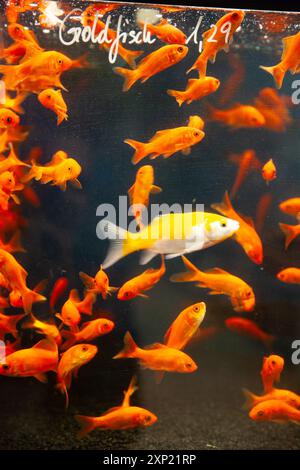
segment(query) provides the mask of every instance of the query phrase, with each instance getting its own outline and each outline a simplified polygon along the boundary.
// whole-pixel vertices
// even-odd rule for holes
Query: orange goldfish
[[[62,151],[58,151],[53,156],[50,162],[44,166],[39,166],[32,162],[32,166],[29,172],[22,180],[24,184],[34,179],[44,184],[50,183],[55,186],[59,186],[62,191],[65,191],[67,187],[67,182],[70,182],[75,188],[80,189],[82,188],[80,181],[77,179],[81,172],[81,167],[75,159],[69,158],[66,152]]]
[[[162,256],[161,268],[157,269],[149,268],[141,274],[133,278],[126,282],[120,289],[117,296],[119,300],[130,300],[138,296],[146,298],[149,297],[142,292],[152,289],[155,284],[158,283],[161,278],[165,273],[166,268],[165,267],[164,257]]]
[[[96,274],[94,278],[84,273],[85,272],[80,272],[79,275],[86,288],[88,292],[96,294],[100,294],[105,301],[108,295],[112,295],[112,293],[118,290],[118,288],[110,286],[108,277],[106,273],[103,269],[101,264],[99,271]]]
[[[279,224],[280,228],[286,237],[285,242],[285,249],[287,250],[292,241],[300,235],[300,224],[294,225],[289,225],[281,223]]]
[[[277,176],[277,172],[276,167],[272,159],[270,159],[262,168],[262,176],[263,178],[267,183],[274,180]]]
[[[148,55],[140,61],[136,69],[132,70],[115,66],[114,70],[117,74],[121,75],[124,79],[123,91],[128,91],[139,79],[143,83],[153,76],[162,71],[178,63],[187,55],[188,47],[183,45],[173,44],[175,45],[170,45],[164,46]],[[0,67],[0,73],[1,71],[1,65]]]
[[[13,172],[7,171],[0,174],[0,207],[4,210],[8,210],[8,203],[11,197],[15,203],[20,204],[18,196],[13,192],[18,191],[25,189],[23,185],[16,182]]]
[[[281,400],[272,399],[258,404],[249,412],[249,416],[252,420],[260,422],[269,421],[279,423],[284,423],[293,422],[298,425],[300,421],[300,411],[297,409],[289,405]]]
[[[233,39],[233,35],[240,26],[244,18],[245,14],[243,11],[234,11],[224,15],[219,21],[208,30],[202,34],[203,40],[203,48],[201,53],[198,58],[192,66],[187,72],[188,73],[196,68],[199,72],[199,76],[205,76],[207,67],[208,59],[214,64],[217,54],[223,49],[227,52]]]
[[[164,338],[166,346],[180,350],[184,349],[199,328],[205,316],[206,310],[206,305],[203,301],[192,305],[186,308],[179,314],[170,327],[166,333]]]
[[[131,139],[126,139],[124,142],[128,144],[135,149],[135,153],[132,159],[132,163],[136,164],[149,155],[150,159],[154,159],[161,155],[165,158],[168,158],[178,151],[180,151],[185,154],[190,152],[190,147],[200,142],[206,134],[201,130],[187,126],[183,126],[181,127],[157,131],[147,144]]]
[[[244,151],[241,155],[233,155],[229,157],[231,161],[238,164],[238,171],[234,183],[230,192],[230,198],[234,198],[250,170],[258,169],[261,167],[261,163],[257,158],[255,151],[250,149]]]
[[[57,345],[53,340],[47,339],[43,339],[33,346],[33,347],[25,349],[21,349],[11,354],[5,358],[5,362],[0,364],[0,375],[15,377],[34,377],[38,380],[44,383],[48,381],[45,372],[52,371],[56,371],[58,360],[58,352]]]
[[[147,31],[148,31],[155,36],[161,41],[170,44],[185,44],[186,40],[186,36],[180,29],[169,23],[168,19],[163,18],[158,24],[146,24]],[[144,28],[144,23],[141,21],[139,25],[141,29]]]
[[[77,420],[81,427],[78,437],[83,437],[92,431],[98,428],[102,430],[108,429],[111,430],[119,430],[132,429],[140,427],[147,427],[153,425],[157,420],[157,416],[146,409],[130,405],[130,398],[137,389],[135,376],[130,383],[127,391],[124,391],[124,398],[121,406],[111,408],[102,415],[98,417],[92,417],[80,415],[76,415],[75,418]]]
[[[269,67],[264,66],[260,66],[261,69],[271,74],[275,81],[277,88],[280,89],[282,85],[286,72],[289,71],[293,74],[299,73],[300,69],[300,60],[299,56],[300,44],[300,31],[297,34],[283,38],[282,40],[284,48],[281,58],[281,60],[277,65]]]
[[[300,269],[295,267],[291,267],[281,270],[277,275],[277,279],[278,279],[282,282],[288,283],[291,284],[300,284]]]
[[[275,338],[275,337],[263,331],[256,323],[251,320],[247,319],[243,317],[230,317],[225,320],[225,324],[228,329],[239,334],[241,334],[260,341],[268,348],[270,348]]]
[[[300,396],[293,392],[288,390],[280,389],[273,388],[270,392],[260,396],[256,395],[249,391],[243,388],[243,392],[246,398],[245,408],[250,409],[254,408],[257,404],[271,400],[279,400],[285,403],[294,408],[300,408]]]
[[[257,128],[265,126],[265,119],[262,113],[258,109],[253,106],[237,104],[231,108],[226,110],[222,110],[216,109],[211,106],[208,107],[209,111],[209,119],[221,122],[235,130],[242,128]]]
[[[20,119],[18,115],[10,109],[4,108],[0,108],[0,129],[6,129],[10,127],[15,127],[19,125],[20,121]]]
[[[25,312],[25,313],[30,314],[32,305],[35,302],[45,301],[47,299],[45,297],[27,287],[26,280],[28,274],[24,268],[20,265],[13,255],[9,253],[4,250],[0,249],[0,272],[4,277],[7,281],[9,285],[11,290],[21,296]]]
[[[55,283],[52,290],[49,303],[51,311],[53,311],[55,306],[57,303],[59,299],[66,291],[69,283],[67,278],[65,277],[60,277]]]
[[[187,269],[187,272],[180,273],[172,275],[170,279],[173,282],[196,282],[198,287],[209,288],[211,295],[227,295],[230,299],[234,310],[238,312],[247,311],[252,311],[255,306],[255,296],[251,287],[244,281],[240,278],[231,274],[220,268],[214,268],[205,272],[201,271],[186,258],[187,257],[182,256],[183,261]]]
[[[21,242],[20,235],[20,231],[17,231],[10,239],[7,243],[4,243],[0,236],[0,249],[2,249],[10,253],[20,252],[24,252],[26,251],[22,245]]]
[[[272,202],[272,195],[268,193],[262,195],[257,205],[256,211],[255,226],[257,227],[257,231],[260,232],[262,231],[266,218],[269,208]]]
[[[263,358],[262,370],[260,372],[262,380],[264,392],[268,393],[272,392],[274,382],[279,382],[281,373],[284,367],[284,359],[277,355],[272,355]]]
[[[284,201],[279,205],[279,209],[283,212],[289,215],[296,216],[300,223],[300,197],[294,197],[296,198],[291,198]]]
[[[252,219],[248,217],[242,216],[235,211],[230,201],[228,193],[226,192],[222,203],[213,204],[212,207],[217,211],[223,215],[239,222],[239,228],[233,237],[242,247],[247,255],[253,262],[257,264],[261,264],[263,260],[263,248],[261,240],[255,229]]]
[[[67,120],[68,118],[67,109],[67,105],[62,96],[61,90],[47,89],[39,93],[38,98],[40,102],[45,108],[49,109],[54,112],[57,116],[57,125],[61,124],[63,120]]]
[[[68,326],[74,331],[78,331],[78,325],[81,320],[81,313],[92,315],[92,309],[96,299],[94,294],[90,292],[86,294],[83,300],[80,300],[78,293],[76,289],[72,289],[69,296],[68,300],[64,304],[60,314],[56,314],[56,317],[60,319],[64,324]]]
[[[21,292],[17,290],[12,290],[9,294],[9,300],[11,307],[20,308],[24,308],[24,306]],[[47,280],[42,280],[41,282],[36,285],[33,289],[33,292],[37,294],[42,294],[46,286],[47,282]],[[45,299],[43,296],[41,298]],[[9,286],[8,284],[8,288],[9,290]]]
[[[284,96],[280,96],[277,91],[271,88],[265,88],[260,91],[258,97],[254,101],[254,105],[261,113],[265,117],[265,122],[264,127],[276,132],[284,132],[289,124],[291,124],[292,120],[288,109],[291,105],[291,98]]]
[[[128,191],[131,207],[132,205],[133,214],[136,220],[137,226],[141,229],[142,221],[142,212],[144,208],[148,206],[149,202],[149,197],[150,193],[154,194],[159,193],[163,190],[154,184],[154,168],[150,165],[145,165],[140,168],[137,172],[135,182]]]
[[[191,373],[197,370],[197,365],[188,355],[178,350],[159,343],[156,343],[143,349],[137,346],[129,332],[126,332],[124,339],[124,348],[121,352],[114,356],[114,359],[130,358],[134,358],[138,359],[142,367],[157,371],[163,371],[185,373]]]
[[[0,103],[0,108],[8,108],[15,112],[15,113],[22,114],[24,113],[24,109],[20,106],[26,98],[27,97],[27,93],[20,93],[18,94],[13,98],[7,93],[6,92],[3,103]]]
[[[31,313],[30,313],[28,317],[22,324],[22,329],[32,329],[36,330],[36,332],[45,336],[48,338],[53,340],[58,346],[61,344],[62,340],[61,334],[59,330],[55,324],[54,321],[51,323],[44,322],[38,319]]]
[[[92,341],[100,336],[106,335],[112,331],[115,325],[113,321],[105,318],[100,318],[84,323],[79,331],[75,333],[70,331],[63,330],[62,333],[63,337],[67,338],[62,347],[62,352],[68,349],[72,346],[77,343],[88,342]]]
[[[28,41],[33,43],[37,46],[39,46],[38,40],[32,30],[29,30],[19,23],[13,22],[15,23],[10,23],[7,28],[7,31],[10,37],[15,41]]]
[[[205,76],[205,77],[197,79],[189,79],[185,91],[167,90],[167,93],[171,96],[175,97],[176,100],[180,107],[185,101],[189,104],[196,100],[199,100],[206,96],[217,91],[220,85],[220,82],[217,78]]]
[[[78,372],[81,367],[91,361],[97,353],[98,349],[96,346],[88,344],[80,344],[72,347],[62,354],[57,369],[57,387],[61,392],[65,394],[66,400],[66,409],[69,404],[69,400],[68,391],[70,388],[73,374],[77,377]]]
[[[14,315],[4,315],[4,314],[0,312],[0,338],[3,338],[6,334],[10,334],[17,338],[18,336],[17,324],[20,320],[24,318],[24,314]]]

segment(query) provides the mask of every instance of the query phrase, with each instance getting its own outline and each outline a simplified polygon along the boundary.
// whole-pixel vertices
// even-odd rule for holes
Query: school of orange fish
[[[22,125],[23,103],[30,95],[51,112],[55,113],[58,126],[68,119],[68,108],[63,95],[66,91],[61,77],[71,69],[89,67],[88,56],[72,59],[60,52],[47,49],[40,44],[34,32],[21,24],[23,13],[34,11],[42,28],[55,28],[46,15],[47,1],[9,0],[6,9],[8,45],[2,49],[0,71],[6,90],[0,109],[0,307],[0,338],[5,344],[0,366],[0,375],[8,377],[34,377],[43,383],[47,381],[46,372],[53,371],[57,377],[57,387],[65,396],[67,408],[72,378],[77,376],[79,369],[93,359],[99,350],[92,342],[103,335],[109,334],[115,326],[112,320],[93,316],[93,307],[99,296],[104,300],[115,293],[120,301],[127,301],[139,296],[147,298],[148,292],[166,274],[165,258],[180,255],[187,271],[171,275],[171,282],[194,282],[197,287],[209,289],[209,293],[228,296],[234,311],[241,315],[226,318],[225,326],[233,332],[256,339],[270,349],[275,338],[261,329],[255,321],[243,316],[242,312],[253,312],[256,302],[254,290],[243,279],[220,268],[214,268],[205,272],[198,269],[185,255],[193,250],[153,250],[147,260],[158,254],[162,255],[159,269],[149,269],[124,283],[120,288],[112,287],[105,269],[123,256],[145,248],[137,238],[132,238],[120,254],[106,262],[93,274],[79,273],[84,287],[83,297],[74,288],[68,293],[69,281],[63,277],[56,281],[49,298],[49,322],[41,321],[32,311],[34,303],[47,301],[44,292],[47,286],[45,280],[33,288],[27,285],[27,270],[18,262],[16,253],[24,251],[19,234],[26,223],[20,212],[20,205],[26,202],[38,208],[40,202],[32,184],[34,180],[42,184],[51,184],[65,191],[68,183],[81,190],[80,176],[82,169],[76,160],[59,148],[46,164],[40,164],[41,150],[35,147],[25,159],[20,159],[19,148],[31,130]],[[283,133],[291,123],[291,99],[278,93],[275,87],[265,87],[251,103],[229,105],[226,109],[217,109],[207,104],[207,116],[190,116],[188,123],[172,129],[158,130],[146,144],[129,138],[124,141],[134,149],[133,165],[148,157],[152,159],[162,156],[166,159],[179,152],[188,155],[205,137],[205,120],[216,121],[232,130],[262,128]],[[163,344],[157,343],[141,349],[128,331],[124,337],[124,348],[113,359],[134,358],[145,368],[155,371],[159,383],[166,372],[191,373],[197,371],[197,364],[183,350],[191,340],[216,335],[216,328],[199,328],[206,314],[206,303],[199,302],[184,309],[176,318],[165,335]],[[263,246],[259,234],[272,201],[271,192],[262,196],[257,209],[256,228],[251,218],[240,215],[232,205],[232,201],[249,173],[257,171],[269,186],[276,177],[276,163],[271,159],[262,163],[253,149],[247,149],[240,155],[231,155],[230,160],[238,166],[236,179],[221,203],[211,205],[218,214],[208,214],[211,225],[216,224],[226,227],[227,221],[235,221],[231,231],[210,241],[208,247],[231,237],[238,243],[252,262],[261,265],[263,261]],[[232,89],[243,83],[244,71],[237,55],[228,55],[232,74],[227,83],[222,84],[218,78],[207,75],[208,62],[214,63],[221,50],[228,51],[236,33],[242,25],[245,15],[243,11],[230,11],[220,18],[215,27],[203,33],[203,48],[198,58],[186,72],[198,71],[198,77],[189,79],[184,90],[165,90],[181,107],[204,98],[220,89],[220,105],[230,103]],[[131,68],[115,67],[114,72],[124,78],[123,92],[127,92],[139,81],[143,83],[170,67],[174,67],[187,56],[189,50],[184,32],[163,17],[157,25],[147,24],[148,31],[163,44],[135,63],[143,51],[131,51],[119,43],[118,56]],[[274,388],[285,365],[282,357],[271,355],[263,359],[262,371],[263,395],[256,395],[244,389],[250,418],[255,421],[300,422],[300,396],[292,391]],[[95,429],[126,429],[153,425],[158,419],[151,411],[130,404],[130,398],[137,388],[134,376],[121,404],[96,417],[75,416],[82,428],[78,435],[83,436]],[[149,205],[150,196],[163,190],[154,184],[154,169],[150,164],[138,168],[135,181],[128,192],[137,226],[143,231],[141,207]],[[273,76],[277,89],[281,88],[286,72],[300,73],[300,32],[284,39],[282,57],[277,65],[260,67]],[[300,234],[300,195],[280,203],[279,210],[299,221],[296,225],[279,224],[285,236],[285,250]],[[94,26],[97,34],[105,28],[105,16],[120,7],[116,4],[98,3],[86,8],[81,17],[82,27]],[[278,281],[300,285],[300,268],[289,266],[277,273]],[[22,330],[32,329],[44,338],[30,348],[22,349]],[[182,9],[161,7],[162,14],[175,13]],[[108,38],[115,39],[116,31],[108,29]],[[106,51],[111,47],[108,42],[98,46]],[[56,313],[58,302],[63,302],[60,313]],[[83,315],[92,317],[89,321],[83,320]]]

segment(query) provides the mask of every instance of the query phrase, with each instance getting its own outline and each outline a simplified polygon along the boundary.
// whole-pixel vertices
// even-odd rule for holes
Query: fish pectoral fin
[[[82,185],[80,181],[77,179],[74,179],[70,180],[70,182],[74,188],[75,187],[77,189],[82,189]]]
[[[223,293],[224,292],[220,292],[218,291],[213,290],[209,292],[209,295],[222,295]]]
[[[150,191],[151,194],[156,194],[162,192],[162,188],[158,187],[160,186],[152,185]]]
[[[205,273],[209,274],[220,275],[228,275],[229,273],[221,268],[215,267],[205,271]]]
[[[62,191],[66,191],[67,186],[66,182],[62,182],[64,183],[59,184],[59,186]],[[55,183],[54,184],[55,186]]]
[[[137,296],[148,299],[149,297],[149,296],[145,294],[139,293]]]
[[[164,337],[164,342],[167,343],[171,334],[172,328],[172,324],[167,331]]]
[[[170,254],[166,255],[166,259],[172,259],[176,257],[182,256],[184,253],[185,252],[182,252],[178,253]]]
[[[43,373],[38,373],[40,374],[35,374],[34,377],[35,378],[39,381],[43,383],[47,383],[48,381],[47,376]]]
[[[190,155],[191,151],[191,147],[188,147],[184,149],[181,151],[182,154],[186,156]]]
[[[140,259],[140,263],[141,265],[145,265],[146,264],[156,256],[158,255],[158,253],[151,250],[146,250],[142,252]]]

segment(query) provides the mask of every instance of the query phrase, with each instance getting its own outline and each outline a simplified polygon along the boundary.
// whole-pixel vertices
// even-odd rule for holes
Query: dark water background
[[[241,408],[243,401],[241,388],[246,386],[258,394],[261,390],[259,371],[265,351],[263,345],[224,330],[209,341],[188,346],[187,351],[198,363],[198,372],[190,375],[167,375],[160,386],[156,385],[151,371],[140,371],[134,361],[114,361],[110,358],[121,349],[124,332],[129,329],[140,346],[162,340],[166,330],[181,310],[194,302],[207,302],[207,314],[202,326],[222,326],[226,317],[234,314],[227,297],[208,296],[207,291],[188,284],[171,284],[168,280],[171,274],[182,270],[182,262],[178,259],[168,262],[166,275],[152,291],[148,300],[140,298],[124,303],[114,297],[105,302],[98,301],[96,310],[110,314],[117,324],[115,331],[97,342],[100,352],[92,362],[82,368],[70,391],[70,409],[65,413],[62,397],[54,390],[55,376],[46,387],[33,379],[16,379],[0,377],[0,449],[49,448],[147,449],[240,448],[295,448],[299,446],[300,430],[294,425],[254,424]],[[57,128],[54,114],[41,106],[33,94],[27,99],[22,124],[33,126],[28,140],[21,145],[21,157],[25,158],[32,146],[41,145],[45,164],[56,150],[63,149],[82,165],[82,192],[71,187],[64,193],[55,187],[33,184],[43,203],[39,210],[24,205],[23,213],[31,222],[22,236],[28,253],[16,256],[29,272],[29,285],[34,286],[40,279],[49,278],[49,287],[62,274],[68,276],[71,286],[83,290],[77,272],[96,273],[107,252],[107,243],[96,238],[96,207],[105,202],[117,205],[119,195],[125,195],[134,181],[137,168],[130,163],[133,150],[122,141],[127,138],[146,141],[158,130],[184,125],[190,115],[198,114],[205,119],[205,101],[217,105],[222,86],[231,73],[227,54],[219,52],[215,65],[208,65],[208,74],[221,79],[220,91],[202,101],[179,107],[174,99],[166,94],[167,88],[184,89],[187,78],[185,72],[197,58],[197,47],[191,44],[188,55],[182,62],[154,77],[144,84],[136,84],[128,93],[121,93],[122,79],[114,73],[105,52],[84,44],[64,47],[58,42],[57,33],[44,34],[36,27],[35,32],[44,48],[60,50],[75,59],[88,50],[92,68],[66,72],[61,79],[70,93],[63,93],[69,109],[69,120]],[[292,108],[293,122],[286,133],[278,134],[264,129],[231,131],[215,123],[206,123],[204,140],[193,148],[190,157],[177,154],[165,161],[161,157],[154,161],[155,183],[164,189],[150,200],[156,203],[204,203],[206,211],[210,211],[210,204],[221,200],[225,190],[232,186],[238,168],[227,160],[229,155],[252,147],[263,162],[272,157],[277,164],[278,178],[267,188],[259,173],[253,172],[247,178],[234,201],[234,207],[246,215],[254,216],[259,198],[268,190],[274,198],[263,231],[264,261],[261,267],[251,263],[238,244],[230,240],[208,250],[192,254],[189,258],[201,269],[218,266],[243,278],[253,287],[257,301],[255,312],[248,315],[266,331],[277,336],[273,352],[284,356],[286,364],[280,387],[300,392],[300,367],[291,364],[291,342],[300,337],[299,287],[280,283],[274,275],[288,265],[300,266],[299,239],[285,253],[283,236],[277,222],[294,223],[293,219],[279,212],[278,203],[290,197],[298,196],[300,167],[299,152],[299,107]],[[236,35],[229,54],[238,54],[246,68],[245,80],[232,102],[250,103],[263,87],[274,86],[272,77],[259,69],[259,65],[273,65],[279,61],[282,37],[299,32],[300,14],[286,17],[286,29],[279,33],[267,33],[258,26],[266,14],[248,12],[241,31]],[[158,422],[152,429],[121,432],[95,432],[82,442],[75,439],[77,426],[73,418],[75,413],[97,415],[122,401],[122,393],[134,372],[138,372],[139,390],[132,401],[158,414]],[[222,16],[223,11],[187,10],[167,17],[177,19],[175,24],[190,34],[200,15],[204,15],[201,33]],[[112,285],[118,286],[144,270],[138,263],[138,255],[132,255],[111,267],[108,272]],[[123,13],[134,26],[135,6],[124,6],[112,16]],[[287,73],[281,92],[290,96],[293,77]],[[47,306],[35,306],[35,313],[47,316]],[[147,53],[162,45],[158,40],[153,46],[142,47]],[[22,16],[22,23],[31,25],[31,13]],[[117,65],[127,66],[118,58]],[[158,260],[150,264],[157,267]]]

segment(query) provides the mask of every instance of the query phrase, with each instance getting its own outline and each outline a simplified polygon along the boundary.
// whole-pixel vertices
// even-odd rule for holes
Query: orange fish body
[[[281,373],[284,367],[284,360],[281,356],[275,355],[271,355],[263,358],[262,370],[260,372],[262,380],[264,392],[269,393],[273,391],[274,382],[279,382]]]
[[[173,282],[196,282],[198,287],[206,288],[210,289],[210,294],[227,295],[230,299],[234,310],[238,312],[247,311],[252,311],[255,306],[255,296],[251,287],[244,281],[240,278],[229,273],[219,268],[214,268],[205,272],[201,271],[189,261],[186,257],[182,256],[183,261],[187,269],[187,272],[180,273],[172,275],[170,279]]]
[[[245,408],[252,409],[257,405],[264,402],[271,400],[279,400],[283,402],[288,404],[288,405],[298,409],[300,408],[300,396],[295,393],[288,390],[280,389],[273,388],[270,392],[259,396],[252,393],[245,389],[243,391],[245,395],[246,399]]]
[[[258,325],[251,320],[241,317],[231,317],[225,320],[225,324],[228,329],[232,331],[252,338],[260,341],[265,344],[266,347],[269,348],[274,340],[273,336],[264,332]]]
[[[11,145],[9,155],[5,158],[0,156],[0,175],[7,171],[14,169],[17,167],[26,167],[30,166],[28,165],[24,162],[21,161],[17,156],[12,146]]]
[[[285,249],[287,249],[293,240],[297,238],[300,234],[300,224],[294,225],[289,225],[281,223],[279,224],[280,228],[286,237],[285,244]]]
[[[206,306],[204,302],[200,302],[190,306],[185,309],[179,314],[170,327],[167,332],[165,336],[165,342],[166,346],[180,350],[184,349],[199,328],[205,316],[206,310]]]
[[[130,139],[126,139],[125,142],[135,149],[135,153],[132,159],[132,163],[136,164],[149,155],[150,155],[150,159],[154,159],[161,155],[165,158],[168,158],[180,150],[183,153],[189,153],[190,147],[200,142],[206,134],[201,130],[187,126],[183,126],[181,127],[159,131],[152,137],[148,143],[143,143]]]
[[[149,268],[141,274],[137,276],[126,282],[120,289],[117,296],[119,300],[130,300],[138,296],[147,297],[143,292],[151,289],[161,278],[165,273],[165,265],[163,255],[162,260],[161,267],[158,269]]]
[[[61,124],[63,120],[67,120],[68,118],[67,109],[67,105],[64,100],[62,95],[61,90],[47,89],[39,93],[38,98],[40,102],[44,107],[53,111],[57,116],[57,125]]]
[[[50,297],[49,304],[52,312],[59,299],[66,291],[69,283],[67,278],[65,277],[60,277],[55,283],[52,290]]]
[[[252,219],[240,215],[234,210],[227,192],[226,192],[222,203],[213,204],[212,207],[220,213],[225,216],[233,219],[239,221],[239,228],[233,237],[243,248],[248,257],[256,264],[261,264],[263,260],[263,248],[261,240],[255,229]]]
[[[118,288],[110,286],[108,277],[106,273],[101,266],[99,270],[94,278],[82,272],[78,273],[88,292],[96,294],[100,294],[104,301],[108,295],[112,295]]]
[[[213,77],[206,76],[198,79],[189,79],[187,86],[185,91],[167,90],[167,93],[171,96],[175,97],[176,100],[180,107],[185,101],[188,105],[194,101],[202,99],[204,97],[216,92],[220,85],[220,81]]]
[[[296,216],[300,223],[300,197],[294,197],[296,198],[291,198],[284,201],[279,205],[279,209],[283,212],[289,215]]]
[[[230,158],[231,161],[238,164],[238,171],[234,183],[230,192],[230,198],[234,198],[236,195],[247,175],[251,170],[256,169],[260,169],[261,165],[258,159],[254,150],[249,149],[244,151],[241,155],[232,155]]]
[[[17,324],[20,320],[24,318],[24,314],[16,315],[5,315],[2,313],[0,313],[0,338],[2,339],[7,334],[12,334],[16,339],[18,335]]]
[[[178,28],[170,24],[167,19],[162,19],[159,24],[146,24],[147,29],[150,33],[154,35],[161,41],[170,44],[185,44],[186,40],[186,35]],[[140,26],[142,29],[145,25],[141,22]]]
[[[291,284],[300,284],[300,269],[295,267],[291,267],[281,270],[277,275],[277,279],[278,279],[282,282],[288,283]]]
[[[272,75],[275,81],[277,88],[280,89],[282,85],[286,72],[289,71],[293,74],[299,73],[300,69],[300,31],[297,34],[283,38],[282,40],[284,47],[283,53],[280,61],[277,65],[269,67],[261,66],[260,68]]]
[[[287,126],[292,123],[292,119],[289,112],[289,108],[288,99],[291,104],[291,99],[285,96],[280,96],[277,91],[272,88],[265,88],[260,91],[258,97],[254,101],[254,105],[261,113],[265,119],[265,123],[264,127],[269,129],[275,132],[282,132],[286,131]]]
[[[115,325],[111,320],[104,318],[100,318],[83,324],[80,331],[74,333],[70,331],[63,330],[62,335],[67,339],[64,343],[62,349],[64,351],[72,346],[77,343],[88,342],[92,341],[98,337],[105,335],[111,332]]]
[[[92,292],[87,292],[83,300],[80,300],[78,293],[76,289],[72,289],[69,296],[68,300],[64,304],[62,308],[61,313],[56,315],[64,324],[68,326],[74,331],[78,331],[78,325],[81,320],[81,313],[91,315],[92,313],[93,304],[95,303],[95,296]]]
[[[216,109],[209,105],[209,119],[220,122],[230,127],[234,130],[242,128],[257,128],[265,126],[265,118],[259,110],[253,106],[247,105],[236,105],[231,108],[226,110],[222,110]]]
[[[272,159],[271,159],[263,166],[262,171],[262,176],[263,178],[267,183],[274,180],[277,176],[277,172],[276,167]]]
[[[36,330],[36,332],[45,336],[48,338],[53,340],[58,346],[61,344],[62,340],[61,335],[59,330],[56,326],[54,322],[52,323],[47,323],[37,319],[31,312],[27,320],[24,320],[26,321],[22,323],[22,329],[32,329]]]
[[[125,81],[124,82],[123,91],[128,91],[139,79],[143,83],[156,74],[180,62],[186,55],[188,51],[188,46],[175,44],[164,46],[148,55],[140,61],[136,69],[132,70],[119,67],[114,68],[115,72],[123,77]]]
[[[10,109],[4,108],[0,108],[0,129],[6,129],[10,127],[14,127],[18,126],[20,122],[20,118],[19,117],[15,112]]]
[[[267,421],[283,423],[293,422],[299,425],[300,421],[300,411],[281,400],[276,400],[272,399],[272,400],[265,401],[257,405],[250,411],[249,416],[252,420],[260,422]]]
[[[222,49],[229,50],[229,46],[233,39],[234,34],[241,24],[244,18],[245,13],[241,11],[233,11],[225,15],[217,22],[215,26],[203,33],[203,50],[193,65],[187,72],[188,73],[196,68],[199,72],[199,76],[205,76],[206,74],[207,64],[209,60],[214,63],[217,55]]]

